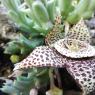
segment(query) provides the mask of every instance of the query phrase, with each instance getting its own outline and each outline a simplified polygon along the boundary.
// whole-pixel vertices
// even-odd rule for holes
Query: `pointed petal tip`
[[[62,61],[62,56],[58,54],[58,53],[53,50],[54,49],[47,46],[40,46],[42,47],[38,47],[34,50],[33,51],[28,57],[19,63],[16,64],[14,70],[22,69],[26,69],[34,67],[62,67],[64,65]]]

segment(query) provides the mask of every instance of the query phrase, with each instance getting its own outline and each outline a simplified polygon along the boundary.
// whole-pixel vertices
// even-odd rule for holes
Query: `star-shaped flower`
[[[28,69],[34,67],[47,67],[66,68],[68,72],[74,79],[76,83],[81,90],[84,94],[87,94],[93,91],[95,86],[95,50],[92,45],[91,47],[90,43],[90,36],[87,28],[83,20],[82,20],[79,22],[70,29],[70,31],[68,31],[67,35],[64,39],[60,39],[59,41],[59,37],[57,42],[56,43],[57,38],[54,36],[54,41],[52,37],[53,42],[48,38],[50,38],[54,35],[51,36],[48,34],[46,40],[47,41],[48,41],[49,46],[42,46],[38,47],[35,49],[33,51],[28,57],[19,63],[17,63],[14,69],[15,70]],[[56,34],[55,33],[53,30],[54,34]],[[58,32],[58,31],[56,32],[57,34]],[[49,35],[49,37],[48,36]],[[56,40],[55,39],[56,38]]]

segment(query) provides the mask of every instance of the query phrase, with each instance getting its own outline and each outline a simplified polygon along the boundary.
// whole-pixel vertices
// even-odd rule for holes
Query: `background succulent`
[[[15,79],[13,83],[13,80],[12,82],[6,81],[5,85],[4,83],[5,87],[4,85],[2,89],[1,87],[2,92],[3,90],[4,92],[9,94],[10,95],[29,95],[31,89],[34,88],[39,87],[37,88],[42,87],[46,85],[47,85],[48,82],[47,81],[49,80],[48,73],[48,69],[39,69],[33,68],[32,70],[31,68],[31,72],[30,70],[28,74],[26,72],[26,75],[24,75],[17,77],[16,81]]]
[[[74,24],[82,18],[86,19],[91,17],[93,13],[94,9],[95,11],[95,7],[94,4],[95,6],[95,1],[94,0],[88,1],[90,0],[58,0],[60,10],[63,18],[67,21],[72,24]],[[68,9],[67,7],[68,5]]]
[[[20,31],[23,35],[23,37],[24,38],[20,37],[19,40],[15,41],[16,42],[21,44],[22,43],[24,47],[25,48],[25,44],[27,44],[26,49],[25,49],[22,50],[26,52],[24,53],[28,53],[27,49],[28,50],[30,50],[36,47],[36,46],[44,44],[44,39],[46,35],[53,27],[55,21],[55,17],[60,14],[61,14],[62,18],[63,18],[63,22],[67,22],[71,24],[74,24],[82,18],[90,18],[92,16],[93,12],[95,9],[95,0],[90,0],[92,1],[86,0],[53,0],[31,0],[4,0],[6,1],[1,0],[4,5],[8,10],[8,16],[15,22],[16,26],[20,28],[21,31]],[[15,42],[12,42],[8,44],[8,50],[6,46],[6,51],[10,50],[9,47],[12,46],[11,44]],[[17,51],[18,49],[18,45],[15,43],[17,46]],[[12,47],[11,48],[12,53],[13,52]],[[23,41],[24,42],[21,42],[22,40],[23,39]],[[34,44],[32,43],[35,42]],[[75,2],[77,3],[74,3]]]

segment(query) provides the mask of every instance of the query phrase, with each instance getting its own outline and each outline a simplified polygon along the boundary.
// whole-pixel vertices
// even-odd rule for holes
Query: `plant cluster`
[[[8,10],[8,16],[14,21],[16,26],[20,28],[20,32],[21,34],[19,38],[20,39],[11,40],[13,41],[9,42],[5,49],[5,53],[11,54],[12,55],[10,59],[11,59],[12,62],[16,63],[21,60],[25,57],[35,48],[35,47],[46,44],[44,42],[46,36],[55,26],[55,20],[56,16],[61,15],[62,17],[62,27],[64,26],[64,22],[68,22],[71,25],[76,24],[81,18],[86,19],[92,17],[93,13],[93,12],[95,9],[95,0],[1,0],[4,5]],[[5,84],[1,90],[5,92],[10,94],[23,95],[29,95],[30,90],[34,87],[39,87],[41,83],[44,85],[46,84],[44,83],[49,83],[49,71],[48,67],[47,69],[41,68],[43,69],[37,68],[33,68],[26,71],[24,69],[24,75],[18,76],[14,82],[10,83],[5,83]],[[62,95],[62,91],[59,89],[55,87],[55,89],[51,90],[51,92],[56,90],[60,92],[59,94],[49,94],[52,95]],[[64,31],[66,32],[65,29]],[[59,29],[61,29],[60,27]]]
[[[93,12],[95,8],[94,3],[95,5],[95,0],[90,0],[92,1],[86,0],[35,0],[37,1],[31,0],[4,0],[6,1],[1,0],[5,6],[8,10],[8,16],[15,22],[16,26],[20,28],[21,32],[20,30],[21,35],[20,35],[19,39],[17,39],[11,42],[9,42],[5,50],[5,53],[14,54],[19,54],[23,55],[27,54],[37,46],[44,44],[44,39],[45,37],[48,33],[53,27],[54,25],[55,17],[60,14],[61,14],[63,21],[63,22],[67,22],[71,24],[75,24],[76,23],[82,18],[87,19],[85,18],[90,18],[93,14]]]

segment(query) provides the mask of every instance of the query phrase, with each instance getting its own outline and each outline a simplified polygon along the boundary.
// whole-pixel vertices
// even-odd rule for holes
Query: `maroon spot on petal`
[[[45,66],[45,64],[42,64],[42,66]]]
[[[81,67],[79,70],[80,71],[84,71]]]
[[[89,69],[88,67],[84,67],[82,68]]]
[[[76,76],[80,76],[80,74],[78,73],[76,73]]]
[[[37,58],[37,61],[39,61],[39,58]]]
[[[84,85],[84,87],[87,87],[87,85]]]
[[[72,66],[67,65],[63,65],[67,68],[70,68]]]
[[[44,62],[43,58],[41,61]]]
[[[39,55],[35,54],[36,57],[39,57],[37,56]]]
[[[82,76],[86,76],[86,74],[84,73],[82,73]]]
[[[51,66],[51,64],[47,64],[47,66]]]
[[[45,49],[48,50],[49,50],[49,48]]]
[[[88,74],[91,74],[89,73],[91,72],[87,71]]]
[[[92,78],[95,79],[95,76]]]
[[[48,57],[49,57],[49,54],[47,53],[44,54]]]
[[[33,59],[36,60],[36,58]]]
[[[87,80],[90,81],[90,79]]]
[[[29,64],[27,67],[28,68],[30,68]]]
[[[28,61],[28,59],[24,60],[27,61]]]
[[[93,84],[91,83],[90,81],[89,85]]]
[[[43,54],[44,54],[44,52],[40,52]]]
[[[40,55],[41,58],[43,58],[43,55]]]
[[[31,63],[31,61],[28,62]]]
[[[76,70],[76,68],[73,69]]]
[[[35,64],[36,64],[36,62],[32,63]]]
[[[89,75],[89,79],[90,78],[93,76]]]
[[[53,66],[56,66],[54,63]]]
[[[85,79],[84,77],[84,81],[87,81],[86,77]]]
[[[26,66],[28,64],[25,63],[22,65]]]
[[[31,63],[28,63],[28,65],[31,65]]]
[[[83,81],[80,82],[83,84]]]
[[[95,64],[94,67],[95,69]]]
[[[36,62],[34,61],[33,59],[32,63]]]
[[[78,65],[78,67],[81,67],[81,65]]]
[[[49,60],[48,56],[47,58],[46,56],[46,60]]]

